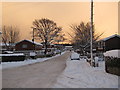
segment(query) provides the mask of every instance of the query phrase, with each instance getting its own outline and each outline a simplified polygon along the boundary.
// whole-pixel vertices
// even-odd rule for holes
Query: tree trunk
[[[47,47],[45,45],[45,51],[44,53],[46,56],[47,52]]]
[[[45,51],[44,53],[46,56],[47,52],[47,41],[45,41]]]

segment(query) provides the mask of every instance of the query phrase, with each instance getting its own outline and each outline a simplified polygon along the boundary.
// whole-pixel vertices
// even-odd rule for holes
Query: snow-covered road
[[[87,61],[83,59],[79,60],[72,60],[72,62],[69,58],[67,61],[67,66],[63,73],[62,73],[58,79],[56,84],[55,84],[53,88],[118,88],[118,76],[106,73],[105,70],[104,63],[105,65],[104,61],[100,61],[99,63],[99,67],[92,67],[86,62]]]
[[[62,55],[60,55],[48,60],[43,62],[26,65],[20,67],[16,67],[12,68],[2,69],[2,87],[5,88],[49,88],[53,87],[53,86],[56,82],[58,76],[62,73],[66,66],[66,61],[70,54],[70,52],[66,52]]]
[[[38,62],[42,62],[47,60],[51,60],[53,58],[60,56],[66,52],[62,52],[61,55],[59,54],[55,56],[51,57],[43,58],[32,59],[28,59],[23,61],[17,61],[16,59],[16,62],[2,62],[0,65],[0,69],[3,69],[17,67],[22,66],[30,64],[33,64]]]

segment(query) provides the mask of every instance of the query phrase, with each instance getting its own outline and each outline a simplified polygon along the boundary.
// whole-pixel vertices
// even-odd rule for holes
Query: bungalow
[[[34,42],[30,40],[22,40],[18,42],[17,42],[15,46],[15,50],[17,51],[21,51],[34,50],[41,50],[43,46],[42,44],[35,42]]]
[[[120,35],[115,34],[115,35],[110,36],[101,40],[97,42],[98,46],[97,44],[97,50],[100,51],[101,50],[102,51],[106,51],[113,50],[120,49]]]

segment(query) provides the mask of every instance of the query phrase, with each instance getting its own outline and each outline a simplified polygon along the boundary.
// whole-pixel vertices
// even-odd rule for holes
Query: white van
[[[73,52],[70,57],[72,61],[73,60],[80,60],[80,55],[78,53],[74,52]]]

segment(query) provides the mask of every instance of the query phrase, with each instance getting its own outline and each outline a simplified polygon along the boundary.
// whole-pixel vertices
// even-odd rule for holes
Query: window
[[[22,48],[27,48],[27,46],[28,45],[24,44],[23,43]]]

